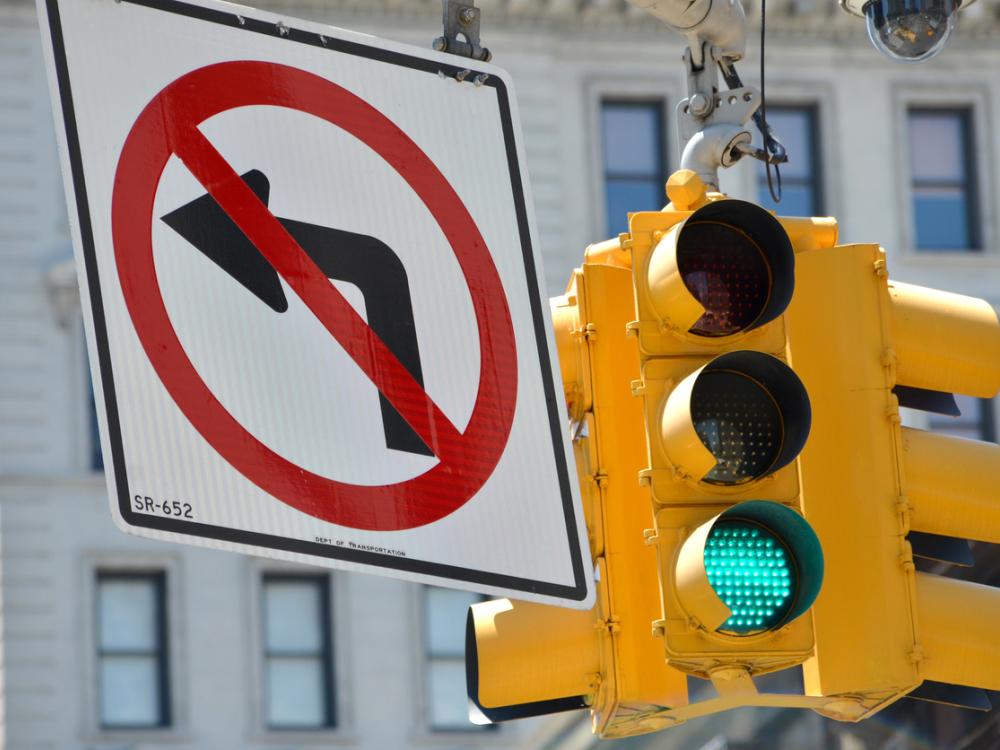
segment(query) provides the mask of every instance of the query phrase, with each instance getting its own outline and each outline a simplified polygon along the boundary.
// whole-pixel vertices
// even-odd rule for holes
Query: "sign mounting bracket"
[[[491,61],[492,53],[488,48],[482,47],[480,41],[481,9],[477,8],[474,0],[442,0],[443,10],[443,36],[436,38],[432,45],[435,50],[487,62]]]

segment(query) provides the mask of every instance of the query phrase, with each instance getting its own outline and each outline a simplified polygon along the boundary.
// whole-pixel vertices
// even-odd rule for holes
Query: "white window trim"
[[[246,583],[245,621],[250,623],[248,645],[250,652],[246,655],[250,663],[251,679],[247,699],[247,715],[251,723],[246,729],[247,741],[260,744],[303,745],[355,745],[359,739],[354,730],[353,707],[350,702],[351,693],[347,679],[351,673],[348,626],[350,620],[343,615],[347,610],[346,603],[345,576],[330,570],[274,560],[247,558],[245,567]],[[325,729],[279,730],[268,728],[264,720],[264,699],[265,683],[264,670],[263,601],[263,577],[268,574],[313,576],[320,574],[329,574],[330,621],[334,666],[334,685],[337,726]]]
[[[586,113],[585,146],[591,175],[588,202],[593,209],[590,213],[590,235],[593,243],[607,239],[606,190],[604,175],[602,119],[602,102],[609,100],[623,102],[662,99],[664,103],[663,109],[665,173],[667,177],[678,168],[682,144],[678,143],[675,114],[677,103],[682,97],[676,93],[683,89],[683,81],[667,72],[651,74],[648,66],[638,69],[624,68],[612,76],[605,74],[587,76],[584,80]],[[663,204],[668,203],[664,194]]]
[[[1000,254],[997,250],[994,161],[989,135],[993,133],[989,91],[986,86],[974,84],[961,85],[951,80],[946,84],[893,85],[893,131],[899,134],[896,144],[896,191],[903,198],[898,201],[900,230],[901,255],[905,262],[917,265],[938,265],[944,262],[954,267],[987,265],[1000,267]],[[981,245],[979,250],[955,250],[951,251],[917,250],[912,205],[912,175],[910,167],[908,129],[908,113],[911,108],[944,109],[967,108],[971,113],[972,139],[971,147],[975,156],[975,195]]]
[[[411,656],[411,672],[414,676],[414,697],[415,721],[411,738],[414,745],[435,746],[450,745],[466,747],[486,747],[490,748],[509,747],[514,739],[512,728],[504,724],[498,724],[495,729],[479,729],[470,724],[470,729],[466,731],[453,729],[435,730],[429,725],[428,714],[430,709],[425,667],[427,662],[426,646],[427,642],[426,624],[423,610],[425,585],[413,584],[408,587],[410,591],[408,608],[411,620],[415,625],[413,646],[410,650]]]
[[[186,620],[183,610],[181,564],[178,555],[116,552],[84,552],[80,569],[78,610],[82,620],[78,626],[83,638],[83,684],[80,692],[83,702],[83,722],[82,733],[86,741],[120,745],[132,743],[178,743],[191,741],[187,700],[188,684],[185,626]],[[129,573],[142,571],[163,571],[166,583],[167,661],[171,726],[160,729],[107,729],[100,726],[99,710],[96,615],[97,611],[97,573]]]

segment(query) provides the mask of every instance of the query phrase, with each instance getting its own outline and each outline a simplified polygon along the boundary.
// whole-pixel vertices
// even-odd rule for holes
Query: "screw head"
[[[472,7],[465,7],[458,12],[458,21],[464,25],[468,25],[474,22],[478,15],[477,9]]]

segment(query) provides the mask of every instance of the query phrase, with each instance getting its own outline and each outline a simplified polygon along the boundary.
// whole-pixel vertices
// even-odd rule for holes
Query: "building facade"
[[[424,748],[515,747],[566,750],[593,746],[585,717],[570,715],[479,730],[465,722],[463,654],[465,608],[474,595],[136,539],[114,530],[107,508],[58,158],[34,6],[23,0],[0,0],[0,553],[2,561],[4,736],[10,750],[155,748]],[[929,65],[902,67],[885,60],[868,45],[862,23],[843,14],[832,0],[773,0],[768,6],[766,87],[769,119],[790,152],[779,212],[837,216],[842,242],[878,242],[887,249],[892,278],[1000,301],[1000,24],[995,3],[983,0],[964,13],[950,48]],[[515,81],[548,290],[557,295],[588,244],[621,232],[625,211],[657,208],[663,203],[662,182],[680,161],[673,109],[685,93],[681,42],[622,0],[481,0],[484,42]],[[852,748],[993,747],[1000,745],[993,716],[907,702],[858,727],[835,724],[807,712],[747,710],[618,744],[621,748]],[[439,0],[262,0],[259,7],[425,46],[441,32]],[[913,424],[994,441],[998,424],[992,402],[967,399],[957,421],[910,415]],[[746,160],[722,175],[725,192],[771,205],[766,179],[757,165]],[[1000,556],[981,544],[971,576],[1000,583]],[[740,67],[745,82],[758,83],[759,49],[752,33],[747,59]]]

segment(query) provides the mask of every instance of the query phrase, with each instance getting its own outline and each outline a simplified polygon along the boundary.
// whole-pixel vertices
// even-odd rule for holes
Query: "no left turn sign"
[[[113,515],[131,533],[582,607],[593,601],[586,540],[564,428],[565,416],[526,195],[515,111],[505,73],[487,65],[464,77],[448,56],[212,2],[42,0],[50,34],[50,68],[71,206],[78,212],[75,241],[100,415]]]

